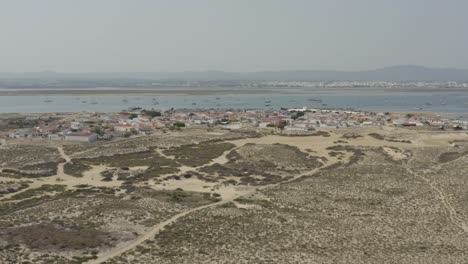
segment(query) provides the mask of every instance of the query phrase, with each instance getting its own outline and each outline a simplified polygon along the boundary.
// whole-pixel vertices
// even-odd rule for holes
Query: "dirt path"
[[[241,196],[246,196],[255,194],[259,190],[270,188],[283,184],[294,181],[305,176],[309,176],[313,175],[318,172],[321,168],[316,168],[311,171],[304,173],[298,175],[288,180],[273,184],[255,188],[254,186],[248,190],[231,196],[227,199],[225,199],[219,202],[195,208],[193,208],[175,215],[167,220],[156,225],[143,236],[133,241],[129,244],[122,245],[115,248],[110,251],[105,253],[97,258],[97,259],[86,262],[88,264],[97,264],[102,263],[110,259],[118,256],[136,247],[146,241],[153,238],[167,226],[176,222],[180,218],[197,211],[216,206],[227,203],[232,202],[237,198]]]
[[[22,189],[17,192],[7,194],[1,197],[0,201],[6,201],[16,194],[19,194],[28,190],[38,188],[45,184],[49,184],[53,185],[55,184],[66,185],[68,189],[76,189],[76,185],[90,185],[98,187],[119,187],[122,181],[113,181],[109,182],[101,181],[100,173],[106,169],[107,167],[99,165],[95,166],[92,166],[92,168],[84,173],[83,177],[76,177],[69,175],[64,172],[64,165],[69,162],[71,162],[71,158],[65,153],[62,146],[57,144],[56,147],[61,156],[65,161],[58,164],[56,174],[51,176],[39,178],[16,179],[12,178],[1,178],[0,180],[7,181],[17,181],[19,182],[23,180],[28,182],[29,187]],[[7,201],[15,203],[22,201],[20,200],[15,200],[13,201]]]
[[[216,206],[231,202],[239,196],[235,196],[230,199],[220,201],[215,203],[202,206],[190,209],[175,215],[168,219],[154,226],[146,232],[146,234],[133,241],[129,244],[125,244],[117,247],[108,252],[107,252],[100,256],[96,259],[85,262],[88,264],[95,264],[102,263],[110,259],[118,256],[134,248],[148,240],[153,238],[167,226],[176,222],[180,218],[197,211]],[[251,190],[254,191],[254,189]]]
[[[65,162],[70,162],[71,160],[71,158],[64,152],[63,147],[64,146],[59,145],[58,144],[57,149],[61,157],[67,161]]]
[[[245,189],[241,191],[234,191],[229,193],[229,195],[222,195],[223,199],[222,201],[212,204],[190,209],[175,215],[167,220],[156,225],[152,228],[144,235],[128,244],[121,245],[103,254],[96,259],[88,261],[87,264],[96,264],[105,262],[108,260],[118,256],[134,248],[148,240],[153,238],[168,225],[175,223],[178,219],[196,211],[227,203],[232,202],[237,198],[243,196],[247,196],[255,194],[259,190],[270,188],[297,180],[305,176],[310,176],[315,174],[320,171],[321,168],[316,168],[310,171],[303,173],[284,181],[269,185],[259,187],[257,186],[249,186]],[[228,150],[218,157],[212,160],[209,164],[220,163],[225,163],[227,160],[226,155],[232,151],[248,143],[252,143],[259,139],[253,140],[239,140],[227,141],[236,145],[233,149]],[[327,152],[323,151],[319,153],[329,157]],[[157,150],[161,155],[171,159],[159,150]],[[336,162],[329,161],[327,164],[329,166]],[[191,169],[197,169],[195,167]],[[276,138],[273,138],[274,141]]]
[[[468,234],[468,225],[460,216],[450,202],[448,195],[443,192],[444,191],[437,187],[436,183],[418,173],[414,171],[410,168],[408,163],[410,163],[412,159],[405,165],[406,170],[412,175],[417,178],[420,179],[429,185],[434,192],[436,193],[437,197],[441,202],[447,212],[447,215],[450,221],[457,227],[461,229]]]

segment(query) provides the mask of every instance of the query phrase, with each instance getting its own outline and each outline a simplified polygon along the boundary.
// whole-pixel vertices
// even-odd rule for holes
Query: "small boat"
[[[82,103],[86,103],[88,102],[84,100],[82,101],[80,102]]]
[[[413,110],[422,110],[424,108],[418,107],[414,107]]]
[[[319,99],[309,98],[308,101],[318,102],[322,102],[322,99]]]
[[[265,100],[265,103],[271,103],[271,100]]]
[[[124,98],[122,101],[122,102],[127,103],[128,103],[128,99]]]
[[[53,100],[52,100],[47,97],[46,98],[44,101],[44,102],[49,103],[49,102],[53,102]]]
[[[327,104],[325,102],[324,104],[320,104],[323,106],[327,106]]]
[[[198,103],[193,102],[192,105],[196,105]]]
[[[272,105],[270,104],[265,104],[266,107],[270,107]]]
[[[220,100],[220,97],[216,97],[216,100]]]
[[[98,102],[91,102],[90,104],[94,105],[98,104]]]

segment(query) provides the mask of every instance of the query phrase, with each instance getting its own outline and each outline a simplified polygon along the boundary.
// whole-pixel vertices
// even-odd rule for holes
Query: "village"
[[[131,106],[127,111],[112,113],[84,112],[74,113],[36,114],[24,115],[23,125],[19,128],[4,130],[0,137],[7,139],[32,138],[47,138],[51,140],[60,140],[76,142],[93,142],[99,140],[111,140],[115,138],[130,137],[138,135],[149,135],[156,131],[178,130],[189,127],[216,127],[229,130],[248,129],[261,129],[279,131],[286,133],[300,133],[323,128],[336,129],[347,127],[374,127],[393,126],[410,127],[443,130],[468,130],[468,120],[443,118],[439,115],[418,113],[382,113],[326,109],[311,109],[305,108],[273,110],[239,110],[235,111],[213,110],[177,110],[171,109],[163,111],[153,109],[149,110]]]

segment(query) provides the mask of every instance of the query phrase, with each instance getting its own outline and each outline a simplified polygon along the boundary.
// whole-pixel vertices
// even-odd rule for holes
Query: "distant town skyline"
[[[0,54],[0,72],[171,72],[216,70],[231,72],[247,72],[293,70],[326,70],[349,71],[372,70],[397,65],[419,65],[428,67],[468,69],[468,15],[468,1],[458,0],[411,0],[376,1],[372,0],[290,0],[223,1],[215,0],[183,1],[142,0],[138,1],[110,0],[93,1],[51,0],[36,1],[20,0],[4,0],[0,5],[0,29],[2,36]]]

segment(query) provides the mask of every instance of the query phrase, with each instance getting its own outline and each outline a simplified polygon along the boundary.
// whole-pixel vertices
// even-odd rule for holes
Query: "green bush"
[[[173,124],[173,126],[181,128],[181,127],[185,127],[186,126],[185,123],[181,122],[182,121],[177,121],[177,122]]]

